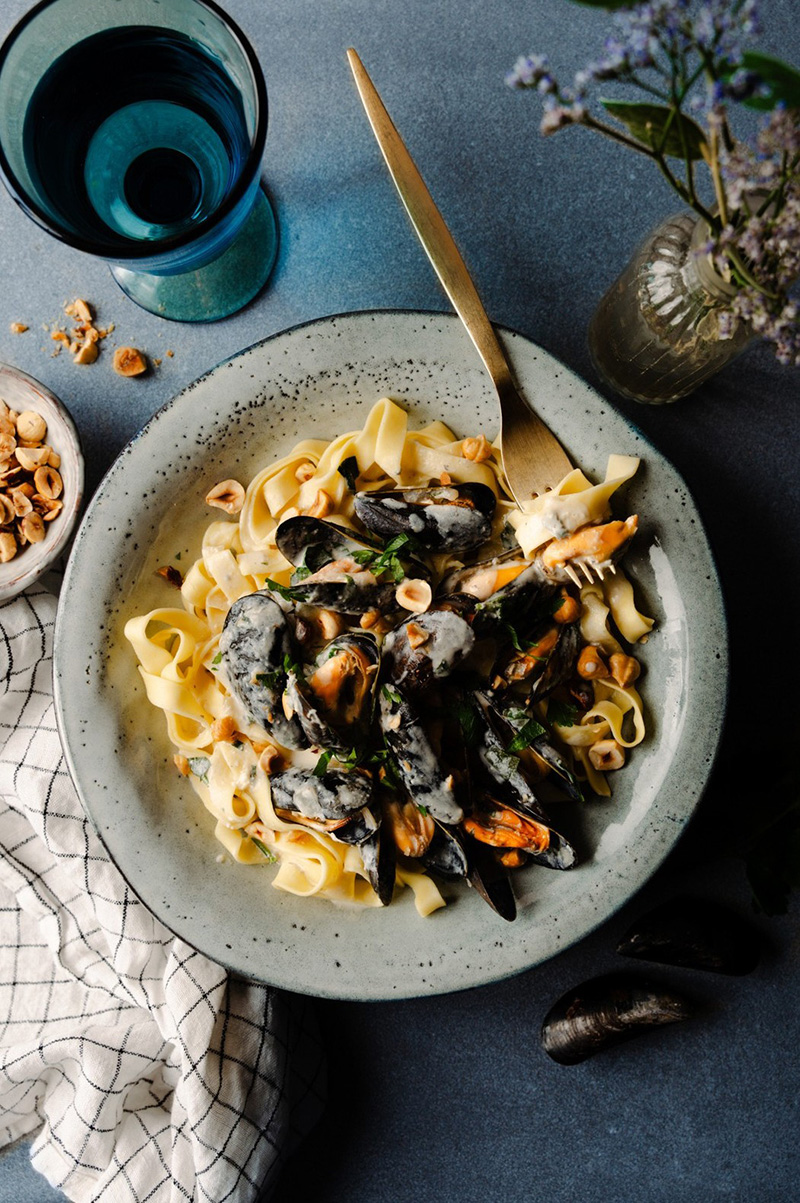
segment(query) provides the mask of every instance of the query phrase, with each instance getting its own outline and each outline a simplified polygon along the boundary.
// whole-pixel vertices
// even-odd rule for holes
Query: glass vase
[[[670,217],[650,235],[602,299],[589,326],[589,348],[596,371],[612,389],[628,398],[650,404],[663,404],[688,395],[733,360],[756,337],[745,323],[734,318],[731,336],[722,338],[721,318],[736,290],[716,271],[709,255],[701,250],[708,237],[708,226],[691,212]]]

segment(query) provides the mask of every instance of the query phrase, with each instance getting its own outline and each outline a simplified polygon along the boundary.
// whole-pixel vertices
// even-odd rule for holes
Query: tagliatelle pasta
[[[359,906],[377,906],[391,897],[378,883],[381,840],[394,840],[391,889],[411,889],[418,912],[426,916],[445,904],[432,873],[447,877],[456,848],[465,856],[457,875],[475,877],[483,853],[510,867],[529,859],[569,868],[569,842],[551,828],[535,797],[544,774],[575,798],[583,782],[599,795],[609,795],[608,775],[646,735],[642,701],[634,686],[639,664],[624,648],[648,635],[653,623],[636,607],[632,585],[615,562],[637,524],[610,521],[610,496],[635,473],[638,459],[610,455],[605,480],[594,485],[578,468],[523,513],[516,508],[503,479],[499,450],[484,439],[461,440],[441,421],[413,431],[403,408],[385,397],[372,407],[363,427],[326,442],[309,439],[258,472],[246,488],[238,517],[208,523],[197,558],[181,580],[181,607],[159,607],[126,623],[149,703],[163,710],[177,765],[214,819],[216,837],[230,859],[245,866],[276,864],[272,885],[288,893]],[[430,697],[464,679],[436,713],[427,710],[406,665],[425,655]],[[318,599],[361,594],[382,604],[332,604]],[[372,523],[405,523],[404,533],[376,535]],[[462,527],[482,524],[479,541],[463,545]],[[420,541],[435,510],[441,536]],[[289,531],[304,533],[308,546],[297,557]],[[336,550],[321,556],[320,531],[331,533]],[[464,804],[472,778],[480,782],[480,800]],[[269,623],[254,622],[253,594]],[[575,588],[578,567],[589,580]]]

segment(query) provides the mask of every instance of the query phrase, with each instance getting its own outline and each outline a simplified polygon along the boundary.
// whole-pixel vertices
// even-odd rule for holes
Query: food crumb
[[[166,353],[166,356],[170,358],[174,357],[174,351],[170,349],[167,349],[165,353]]]
[[[10,331],[15,334],[21,334],[28,331],[29,327],[24,323],[18,321],[10,322]]]
[[[147,361],[141,352],[133,347],[121,347],[116,349],[113,360],[113,367],[117,374],[127,377],[142,375],[147,369]]]

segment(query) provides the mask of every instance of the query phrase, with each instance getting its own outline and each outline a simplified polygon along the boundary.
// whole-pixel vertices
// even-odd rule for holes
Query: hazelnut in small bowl
[[[83,498],[84,464],[78,433],[67,410],[54,394],[38,381],[13,366],[0,363],[0,601],[6,601],[31,584],[55,563],[68,547]]]

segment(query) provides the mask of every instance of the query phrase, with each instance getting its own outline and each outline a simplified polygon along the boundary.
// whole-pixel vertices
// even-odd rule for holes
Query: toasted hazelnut
[[[183,584],[183,578],[181,573],[173,565],[167,565],[156,568],[156,574],[175,588],[181,589]]]
[[[58,498],[63,491],[63,480],[59,472],[48,463],[36,468],[34,475],[34,483],[36,491],[45,498],[52,499]]]
[[[4,494],[0,494],[0,525],[6,525],[13,520],[16,515],[12,501]]]
[[[22,411],[16,418],[16,427],[17,435],[22,441],[30,443],[43,443],[47,432],[47,425],[45,419],[39,414],[33,411]]]
[[[473,462],[482,462],[490,458],[492,454],[492,448],[485,436],[481,434],[476,438],[467,438],[462,441],[462,453],[465,458]]]
[[[452,484],[452,479],[449,473],[443,470],[440,475],[439,481],[442,486],[446,487]]]
[[[25,492],[22,486],[12,490],[9,497],[15,513],[16,517],[22,517],[32,512],[33,508],[32,502],[30,498]]]
[[[598,648],[593,645],[588,645],[582,649],[577,662],[577,672],[584,680],[592,680],[608,676],[608,669]]]
[[[406,634],[408,642],[411,648],[416,648],[422,645],[430,639],[430,632],[426,631],[413,621],[409,621],[406,625]]]
[[[61,464],[61,455],[52,449],[50,449],[50,454],[48,455],[47,464],[54,469],[58,469]]]
[[[10,331],[15,334],[21,334],[27,331],[29,328],[26,324],[16,321],[10,323]]]
[[[324,639],[328,641],[341,634],[344,629],[344,621],[341,615],[333,611],[325,609],[321,609],[316,616],[320,631]]]
[[[98,357],[98,350],[96,342],[86,340],[81,345],[76,348],[73,357],[73,361],[78,364],[87,365],[94,363]],[[74,344],[69,348],[73,350]]]
[[[13,435],[0,432],[0,461],[4,462],[10,459],[16,449],[16,440]]]
[[[614,739],[602,739],[591,745],[588,751],[588,756],[594,768],[600,771],[609,771],[623,768],[625,761],[625,752],[621,745]]]
[[[243,506],[245,495],[244,487],[237,481],[233,479],[227,479],[214,486],[206,496],[206,503],[212,507],[219,508],[231,514],[236,514],[240,512]]]
[[[89,304],[84,300],[80,298],[76,298],[73,302],[64,306],[64,312],[68,315],[76,318],[85,323],[92,323],[93,317]]]
[[[69,338],[63,330],[56,330],[51,333],[51,338],[52,340],[64,345],[69,346],[70,342]]]
[[[59,500],[46,497],[40,494],[35,494],[31,499],[33,509],[40,514],[45,522],[49,522],[58,516],[63,507],[63,503]]]
[[[188,759],[183,755],[177,752],[173,757],[173,761],[176,767],[183,777],[187,777],[190,775],[191,771]]]
[[[325,518],[332,513],[334,509],[334,504],[333,499],[327,491],[321,489],[317,491],[316,497],[312,506],[304,511],[308,516],[319,518]]]
[[[281,754],[275,746],[271,744],[267,744],[261,752],[258,761],[258,765],[268,776],[281,769],[283,765],[283,758]]]
[[[115,350],[113,360],[113,369],[119,374],[126,377],[136,376],[146,372],[147,364],[143,355],[138,349],[131,347],[120,347]]]
[[[431,585],[426,581],[416,578],[407,578],[399,584],[395,594],[395,598],[399,606],[412,612],[421,613],[427,610],[431,603],[432,597]]]
[[[640,663],[635,657],[620,653],[614,653],[609,660],[610,674],[621,688],[625,688],[639,677],[641,669]]]
[[[316,472],[316,467],[309,461],[304,461],[298,465],[295,471],[295,477],[301,484],[313,477]]]
[[[0,531],[0,562],[6,563],[13,558],[17,554],[18,546],[14,535],[9,531]]]
[[[211,726],[211,735],[214,740],[226,742],[232,742],[235,737],[237,729],[235,720],[229,716],[224,716],[214,720]]]
[[[368,630],[374,627],[381,617],[380,611],[376,609],[372,609],[365,612],[360,619],[360,628]]]
[[[41,466],[46,464],[49,457],[50,447],[39,447],[17,446],[16,451],[16,457],[19,464],[22,468],[29,472],[33,472]]]
[[[33,510],[23,517],[20,525],[27,541],[31,543],[36,543],[42,541],[45,536],[45,528],[43,518]]]

